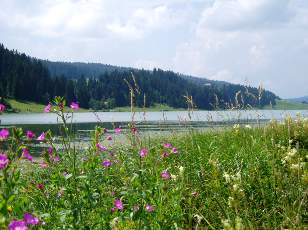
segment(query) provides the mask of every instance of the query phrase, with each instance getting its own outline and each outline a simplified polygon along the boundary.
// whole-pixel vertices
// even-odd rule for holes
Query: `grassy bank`
[[[308,110],[308,104],[295,102],[292,102],[284,100],[276,100],[276,105],[274,106],[265,106],[264,109],[284,110]]]
[[[77,151],[64,128],[63,149],[54,149],[52,136],[48,133],[43,141],[49,144],[51,148],[42,151],[42,161],[25,163],[19,156],[29,159],[22,149],[33,141],[24,141],[23,132],[15,131],[14,137],[10,137],[11,146],[5,152],[10,156],[10,161],[4,170],[0,171],[7,180],[1,180],[1,198],[4,202],[1,208],[2,228],[14,219],[22,219],[25,212],[30,213],[39,218],[45,229],[75,229],[79,228],[92,229],[248,229],[303,229],[308,226],[308,120],[299,117],[296,121],[287,118],[283,123],[271,122],[266,127],[256,128],[235,125],[232,129],[216,132],[200,132],[192,131],[184,135],[174,133],[168,137],[141,139],[135,129],[125,134],[130,142],[122,146],[117,140],[117,133],[110,139],[108,132],[104,133],[102,128],[98,127],[92,137],[92,142],[86,150]],[[27,147],[30,153],[32,147]]]
[[[23,113],[39,113],[43,112],[45,105],[33,102],[23,101],[19,101],[12,99],[7,99],[7,102],[11,105],[12,109],[12,112]],[[152,106],[147,108],[134,107],[134,111],[139,112],[148,111],[146,112],[153,111],[174,111],[183,110],[185,109],[174,108],[167,105],[161,104],[156,104]],[[130,112],[131,108],[129,106],[125,107],[117,107],[113,109],[109,110],[100,110],[105,112],[109,111],[114,112]],[[94,110],[81,108],[77,111],[80,112],[91,112]]]

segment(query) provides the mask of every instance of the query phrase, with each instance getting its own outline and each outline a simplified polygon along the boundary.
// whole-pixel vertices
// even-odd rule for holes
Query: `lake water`
[[[135,113],[134,120],[137,122],[169,122],[173,123],[190,122],[226,122],[249,121],[253,122],[258,120],[263,121],[273,119],[281,120],[287,116],[295,117],[299,113],[304,117],[308,117],[308,110],[241,110],[237,111],[196,111],[189,113],[185,111],[149,112],[144,113],[142,112]],[[113,123],[130,122],[132,119],[132,114],[129,112],[87,112],[83,113],[74,113],[72,119],[73,123],[95,123],[99,122],[106,123]],[[14,125],[37,124],[56,124],[60,122],[55,114],[51,113],[31,113],[27,114],[6,114],[0,116],[1,125]]]
[[[272,119],[281,120],[287,116],[295,117],[299,114],[304,117],[308,117],[308,110],[303,110],[299,111],[293,110],[288,111],[270,110],[253,110],[245,111],[196,111],[189,113],[186,111],[179,111],[136,113],[134,119],[138,131],[144,136],[167,135],[174,133],[185,132],[193,129],[198,130],[219,129],[236,124],[250,124],[252,125],[264,123]],[[72,123],[70,127],[72,127],[75,134],[75,142],[80,144],[81,149],[86,147],[90,140],[90,132],[98,125],[107,128],[110,135],[112,135],[114,140],[126,142],[126,137],[125,133],[130,132],[128,129],[128,124],[132,119],[132,114],[129,112],[89,112],[85,113],[75,113],[69,118],[68,123]],[[61,123],[55,114],[51,113],[30,113],[28,114],[6,114],[0,116],[1,124],[0,126],[5,127],[5,126],[12,127],[12,126],[21,127],[25,130],[33,130],[37,135],[44,131],[50,130],[56,137],[60,135],[60,127]],[[41,150],[47,147],[39,143],[31,147],[35,156],[39,156]],[[114,135],[113,131],[115,127],[120,127],[124,130],[122,135]],[[68,117],[73,114],[67,114]]]

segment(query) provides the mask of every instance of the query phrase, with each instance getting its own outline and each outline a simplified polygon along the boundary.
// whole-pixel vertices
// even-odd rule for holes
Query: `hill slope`
[[[169,71],[165,71],[158,69],[154,69],[153,71],[91,63],[68,63],[44,61],[29,57],[16,51],[11,51],[0,45],[0,97],[11,98],[21,100],[32,101],[42,103],[46,103],[55,96],[64,96],[68,102],[77,101],[80,103],[81,107],[97,109],[129,106],[131,99],[129,92],[129,87],[134,87],[134,103],[138,106],[151,106],[155,104],[164,104],[176,108],[183,108],[187,107],[187,98],[192,95],[194,106],[202,109],[224,108],[249,106],[262,106],[270,104],[275,104],[276,95],[268,91],[262,91],[262,96],[259,100],[259,92],[257,88],[243,86],[224,82],[213,81],[183,75]]]

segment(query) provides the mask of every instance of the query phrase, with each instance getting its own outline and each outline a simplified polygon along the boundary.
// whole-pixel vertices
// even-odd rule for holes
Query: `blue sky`
[[[9,48],[40,58],[52,60],[69,61],[98,62],[122,66],[130,66],[150,69],[155,67],[207,78],[257,86],[261,84],[284,98],[308,95],[308,0],[302,0],[150,0],[131,0],[127,1],[109,0],[0,0],[0,42]]]

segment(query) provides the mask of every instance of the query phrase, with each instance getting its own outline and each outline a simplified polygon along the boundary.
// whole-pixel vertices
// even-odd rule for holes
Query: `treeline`
[[[134,102],[136,106],[150,106],[156,103],[165,104],[177,108],[183,108],[187,107],[187,98],[192,97],[194,105],[199,109],[229,108],[235,106],[246,106],[250,105],[256,107],[275,103],[277,96],[268,91],[263,91],[255,88],[226,83],[214,84],[209,84],[207,79],[207,84],[197,83],[186,79],[171,71],[165,71],[158,69],[154,69],[153,71],[121,68],[116,68],[101,74],[96,73],[95,76],[76,76],[76,68],[73,68],[71,73],[67,67],[60,77],[57,75],[40,60],[29,57],[16,51],[11,51],[0,45],[0,97],[32,101],[42,103],[46,103],[55,96],[64,96],[68,102],[74,101],[78,101],[83,108],[102,109],[107,109],[130,105],[131,97],[129,88],[133,89]],[[59,69],[60,63],[55,66]]]

